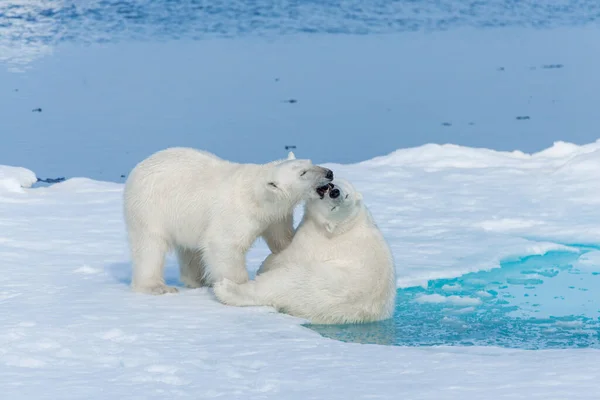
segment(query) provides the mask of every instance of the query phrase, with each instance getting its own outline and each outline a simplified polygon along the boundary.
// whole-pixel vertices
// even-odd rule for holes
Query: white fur
[[[361,194],[355,190],[351,184],[345,181],[334,180],[335,187],[342,192],[337,199],[332,199],[327,192],[323,199],[315,198],[307,201],[304,217],[290,245],[280,253],[269,255],[259,270],[256,279],[243,284],[239,284],[226,279],[213,285],[215,294],[222,303],[237,306],[271,306],[280,311],[321,324],[357,323],[389,319],[393,314],[396,292],[396,278],[392,255],[388,245],[363,202]]]
[[[179,260],[182,281],[189,287],[208,286],[224,278],[240,284],[249,279],[245,263],[245,254],[259,236],[263,237],[274,254],[281,251],[291,242],[293,234],[293,208],[330,179],[324,178],[329,170],[312,164],[309,160],[296,160],[292,152],[287,159],[264,164],[244,164],[229,162],[207,152],[189,148],[170,148],[155,153],[135,166],[127,180],[124,192],[124,210],[133,267],[132,288],[136,291],[154,294],[172,293],[178,290],[165,285],[163,273],[165,255],[170,250],[175,250]]]

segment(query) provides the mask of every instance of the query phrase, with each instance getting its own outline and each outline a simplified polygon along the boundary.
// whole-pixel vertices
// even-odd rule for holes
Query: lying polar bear
[[[359,323],[386,319],[392,316],[395,304],[396,286],[396,274],[390,249],[363,202],[361,194],[347,181],[338,180],[327,188],[317,189],[319,196],[307,201],[303,218],[291,244],[280,253],[268,255],[254,280],[240,285],[227,279],[214,284],[214,294],[223,303],[235,306],[271,306],[280,311],[321,324]]]
[[[124,192],[124,211],[133,267],[132,289],[136,291],[153,294],[174,293],[177,289],[165,285],[163,274],[165,254],[172,249],[176,250],[179,259],[181,279],[187,287],[209,286],[224,278],[239,283],[247,282],[248,276],[245,261],[246,252],[259,236],[263,237],[274,254],[290,245],[293,235],[293,210],[297,204],[333,179],[333,171],[312,164],[310,160],[296,160],[292,152],[287,160],[276,161],[266,164],[242,164],[226,161],[210,153],[190,148],[170,148],[155,153],[134,167],[126,182]]]

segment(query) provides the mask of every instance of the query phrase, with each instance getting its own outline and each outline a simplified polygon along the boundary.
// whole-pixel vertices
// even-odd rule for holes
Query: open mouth
[[[325,195],[329,190],[334,188],[334,185],[331,183],[329,183],[325,185],[317,188],[316,191],[317,193],[320,197],[320,199],[323,199]]]

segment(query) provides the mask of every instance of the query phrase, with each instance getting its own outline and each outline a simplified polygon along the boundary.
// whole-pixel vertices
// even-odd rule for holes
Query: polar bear
[[[396,293],[396,274],[391,250],[364,203],[361,195],[347,180],[337,180],[328,187],[317,189],[319,196],[306,201],[304,216],[290,245],[279,253],[269,255],[260,267],[255,280],[240,284],[227,279],[215,283],[213,290],[218,300],[225,304],[236,306],[271,306],[280,311],[320,324],[360,323],[388,319],[393,315]]]
[[[296,159],[292,152],[286,160],[279,160],[264,164],[246,164],[230,162],[208,152],[191,148],[175,147],[156,152],[135,166],[126,181],[124,191],[124,214],[133,268],[132,287],[134,291],[152,294],[175,293],[178,289],[165,285],[163,273],[165,256],[169,250],[175,250],[179,261],[181,281],[188,287],[210,286],[215,282],[225,278],[237,283],[247,282],[248,276],[245,261],[246,253],[258,237],[263,237],[272,252],[278,253],[291,243],[293,232],[293,208],[308,196],[333,179],[333,172],[326,168],[314,165],[310,160]]]

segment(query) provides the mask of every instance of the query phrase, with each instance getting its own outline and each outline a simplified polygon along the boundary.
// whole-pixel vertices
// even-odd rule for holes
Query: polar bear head
[[[329,169],[313,164],[309,159],[296,159],[294,154],[290,152],[286,160],[281,160],[270,163],[268,168],[266,185],[271,199],[278,202],[291,203],[296,203],[304,199],[315,192],[318,188],[326,187],[333,179],[333,172]]]
[[[325,187],[316,188],[316,195],[306,203],[305,212],[308,218],[315,220],[318,224],[323,226],[328,233],[340,233],[351,228],[358,217],[365,214],[366,210],[362,200],[363,198],[361,193],[357,191],[351,183],[343,179],[337,179]]]

